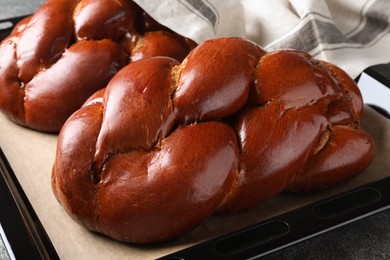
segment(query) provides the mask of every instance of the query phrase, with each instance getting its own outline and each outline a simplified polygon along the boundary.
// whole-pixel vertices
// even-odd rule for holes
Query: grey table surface
[[[390,259],[390,210],[386,210],[338,228],[320,235],[301,242],[280,250],[264,257],[264,259],[335,259]],[[7,18],[30,14],[36,10],[45,0],[0,0],[0,20]],[[0,254],[3,245],[0,242]]]

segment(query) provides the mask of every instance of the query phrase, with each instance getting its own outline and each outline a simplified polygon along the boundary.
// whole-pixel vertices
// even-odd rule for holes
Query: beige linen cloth
[[[384,0],[168,0],[162,1],[134,0],[159,22],[175,31],[200,43],[205,40],[218,37],[235,36],[247,38],[257,43],[268,51],[289,48],[301,50],[308,52],[317,58],[331,62],[346,70],[354,79],[364,69],[371,65],[390,62],[390,36],[389,32],[390,14],[390,0]]]

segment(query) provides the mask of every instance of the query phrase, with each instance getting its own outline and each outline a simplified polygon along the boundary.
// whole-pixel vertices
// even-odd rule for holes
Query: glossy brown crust
[[[265,52],[257,46],[250,42],[246,42],[234,37],[227,39],[219,39],[219,46],[211,42],[206,42],[202,44],[202,48],[198,48],[190,53],[180,69],[180,80],[177,80],[177,88],[174,95],[174,102],[176,110],[176,114],[180,121],[184,123],[202,120],[206,120],[230,116],[236,112],[247,102],[251,84],[254,78],[256,63]],[[201,64],[198,60],[202,60]]]
[[[155,21],[133,2],[129,0],[49,0],[38,9],[36,13],[20,22],[9,36],[0,45],[0,108],[9,118],[17,123],[40,131],[53,132],[58,132],[67,118],[75,111],[98,89],[105,87],[109,80],[123,67],[132,61],[153,56],[168,56],[181,61],[196,44],[191,40],[174,33]]]
[[[49,68],[36,75],[30,82],[25,85],[25,95],[24,99],[25,117],[27,125],[38,130],[43,125],[50,129],[60,129],[64,123],[57,118],[66,118],[80,107],[91,94],[106,86],[109,81],[116,73],[127,61],[127,57],[118,45],[109,39],[95,41],[81,41],[74,44],[70,47],[66,49],[59,60]],[[92,66],[96,73],[91,73]],[[57,109],[62,105],[62,109]]]
[[[83,107],[71,116],[60,132],[52,178],[53,192],[71,217],[89,229],[122,241],[134,243],[149,243],[173,239],[195,228],[212,214],[244,210],[273,197],[282,191],[309,192],[328,188],[355,176],[366,169],[374,158],[375,146],[372,137],[360,128],[362,101],[358,88],[345,72],[333,65],[316,60],[306,53],[289,50],[267,53],[254,43],[238,38],[223,38],[208,41],[195,48],[181,63],[171,58],[157,57],[140,60],[128,65],[115,75],[106,88],[97,92],[87,100]]]

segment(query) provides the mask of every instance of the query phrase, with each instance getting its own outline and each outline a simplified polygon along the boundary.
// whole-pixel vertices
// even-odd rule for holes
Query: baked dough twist
[[[173,32],[156,22],[134,3],[129,0],[49,0],[40,7],[35,14],[22,20],[14,29],[10,36],[3,41],[0,46],[0,108],[9,118],[17,123],[37,130],[49,132],[58,132],[66,119],[86,101],[95,91],[106,86],[109,81],[120,69],[131,61],[153,56],[167,56],[182,60],[196,44],[192,41]]]
[[[72,218],[90,230],[97,231],[119,240],[134,243],[148,243],[173,239],[195,228],[212,214],[245,210],[275,196],[282,191],[309,192],[327,188],[353,177],[367,168],[375,155],[375,146],[372,137],[359,127],[363,108],[361,95],[354,81],[343,71],[334,65],[313,59],[310,55],[298,51],[286,50],[267,53],[254,43],[240,38],[222,38],[204,42],[192,51],[181,63],[171,58],[157,57],[141,60],[128,65],[115,75],[106,88],[96,93],[66,122],[59,135],[57,151],[52,177],[52,187],[57,198]]]

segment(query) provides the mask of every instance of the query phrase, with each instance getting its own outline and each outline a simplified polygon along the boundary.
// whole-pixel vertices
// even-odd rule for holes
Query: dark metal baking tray
[[[0,149],[0,222],[3,228],[4,232],[12,250],[12,252],[16,259],[59,259],[59,258],[51,242],[34,210],[28,200],[2,150]]]

